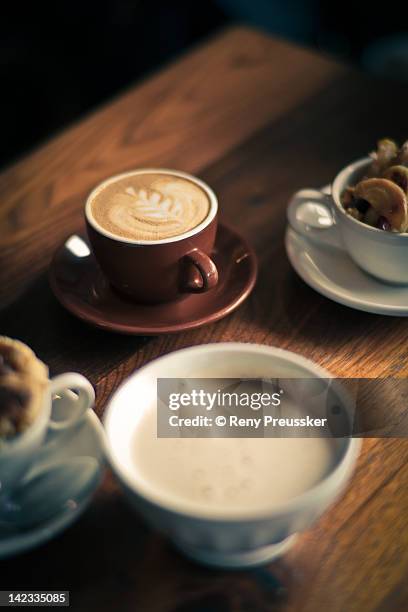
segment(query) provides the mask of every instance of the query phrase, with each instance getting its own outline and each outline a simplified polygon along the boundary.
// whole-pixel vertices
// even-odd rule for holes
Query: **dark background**
[[[59,0],[53,4],[42,2],[8,2],[1,8],[0,31],[0,127],[1,131],[0,166],[7,165],[66,125],[173,58],[190,46],[229,23],[238,22],[251,24],[288,39],[358,64],[365,70],[408,81],[408,55],[407,10],[396,3],[350,2],[306,0],[174,0],[101,0],[97,3],[84,0]]]

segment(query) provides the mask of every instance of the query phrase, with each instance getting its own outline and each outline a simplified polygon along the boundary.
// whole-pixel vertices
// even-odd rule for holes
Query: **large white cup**
[[[200,372],[216,372],[219,377],[243,377],[260,378],[265,377],[323,379],[331,378],[327,372],[299,355],[280,349],[255,344],[233,343],[217,343],[192,347],[177,351],[153,361],[131,376],[113,395],[106,410],[104,420],[107,436],[108,456],[113,470],[123,487],[130,501],[151,525],[168,535],[178,547],[191,557],[207,564],[226,567],[242,567],[264,562],[284,552],[293,540],[292,535],[307,529],[341,493],[352,473],[360,448],[360,440],[342,437],[336,444],[338,451],[329,473],[315,486],[283,505],[273,505],[267,510],[231,516],[209,516],[199,512],[193,512],[180,502],[170,502],[164,493],[143,478],[135,464],[134,447],[137,429],[146,411],[156,410],[156,393],[157,379],[161,377],[179,378],[200,377]]]
[[[359,221],[347,214],[341,202],[341,195],[347,187],[355,185],[364,176],[372,158],[364,158],[353,163],[344,168],[336,177],[333,182],[330,195],[323,191],[311,189],[304,189],[296,193],[290,201],[288,209],[288,217],[289,223],[293,229],[310,239],[318,243],[345,250],[360,268],[382,281],[397,284],[408,284],[408,268],[407,264],[408,250],[408,233],[396,233],[377,229]]]

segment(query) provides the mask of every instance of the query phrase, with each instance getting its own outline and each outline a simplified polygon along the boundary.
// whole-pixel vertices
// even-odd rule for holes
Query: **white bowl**
[[[187,378],[209,368],[216,369],[218,377],[239,376],[233,372],[245,369],[245,377],[332,378],[327,372],[299,355],[281,349],[254,344],[234,343],[218,343],[192,347],[174,352],[153,361],[131,376],[116,392],[110,400],[104,419],[108,443],[108,455],[111,466],[135,509],[154,527],[164,533],[189,556],[207,564],[225,567],[242,567],[260,563],[282,554],[293,541],[292,536],[308,528],[341,493],[350,477],[360,450],[360,440],[350,438],[338,440],[338,455],[330,473],[311,489],[284,504],[271,506],[267,511],[235,513],[230,516],[206,515],[202,512],[194,511],[181,501],[176,502],[139,476],[132,451],[135,431],[145,410],[156,410],[156,378],[164,377]],[[346,400],[339,396],[339,400],[348,411]]]

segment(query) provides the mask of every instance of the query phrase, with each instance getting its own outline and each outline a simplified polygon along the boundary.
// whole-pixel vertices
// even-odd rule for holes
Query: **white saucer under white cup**
[[[341,202],[342,195],[346,188],[353,186],[364,177],[371,163],[371,158],[364,158],[349,165],[339,172],[333,182],[330,195],[323,190],[302,190],[293,197],[288,206],[288,222],[294,230],[317,243],[322,245],[338,247],[346,251],[359,267],[369,274],[383,282],[408,285],[408,234],[381,230],[359,221],[347,214]]]
[[[45,394],[42,412],[33,425],[17,439],[5,444],[1,451],[0,476],[5,491],[0,500],[0,559],[28,550],[52,538],[77,519],[88,504],[102,477],[104,466],[105,447],[103,427],[91,407],[94,400],[94,391],[89,382],[79,374],[69,373],[54,378]],[[24,517],[24,524],[14,523],[15,517]],[[15,499],[23,503],[21,508],[16,508]],[[33,487],[40,487],[39,491],[33,491]],[[47,510],[42,520],[42,510]]]
[[[286,232],[285,241],[286,250],[290,263],[302,280],[319,293],[334,301],[357,310],[383,315],[404,317],[408,316],[408,287],[382,283],[361,270],[345,252],[330,248],[324,247],[304,237],[288,227]]]
[[[356,182],[370,162],[369,157],[349,165],[337,175],[332,187],[328,186],[321,189],[303,189],[294,194],[289,203],[287,213],[289,225],[285,238],[286,251],[292,267],[306,283],[321,294],[337,302],[362,311],[393,316],[408,316],[408,233],[400,234],[376,229],[356,220],[346,213],[341,204],[340,197],[345,187]]]

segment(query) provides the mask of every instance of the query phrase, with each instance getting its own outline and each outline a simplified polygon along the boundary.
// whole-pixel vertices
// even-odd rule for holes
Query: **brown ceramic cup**
[[[218,271],[210,256],[215,240],[217,225],[218,202],[214,192],[204,182],[186,173],[164,169],[140,169],[111,177],[98,185],[88,196],[85,206],[85,217],[88,235],[93,253],[102,271],[115,289],[126,296],[143,303],[156,303],[173,301],[189,293],[201,293],[212,289],[218,283]],[[178,236],[157,240],[136,240],[120,237],[101,227],[92,216],[91,204],[95,195],[108,184],[127,176],[146,173],[161,173],[185,178],[196,183],[208,196],[210,203],[209,214],[198,226]]]

